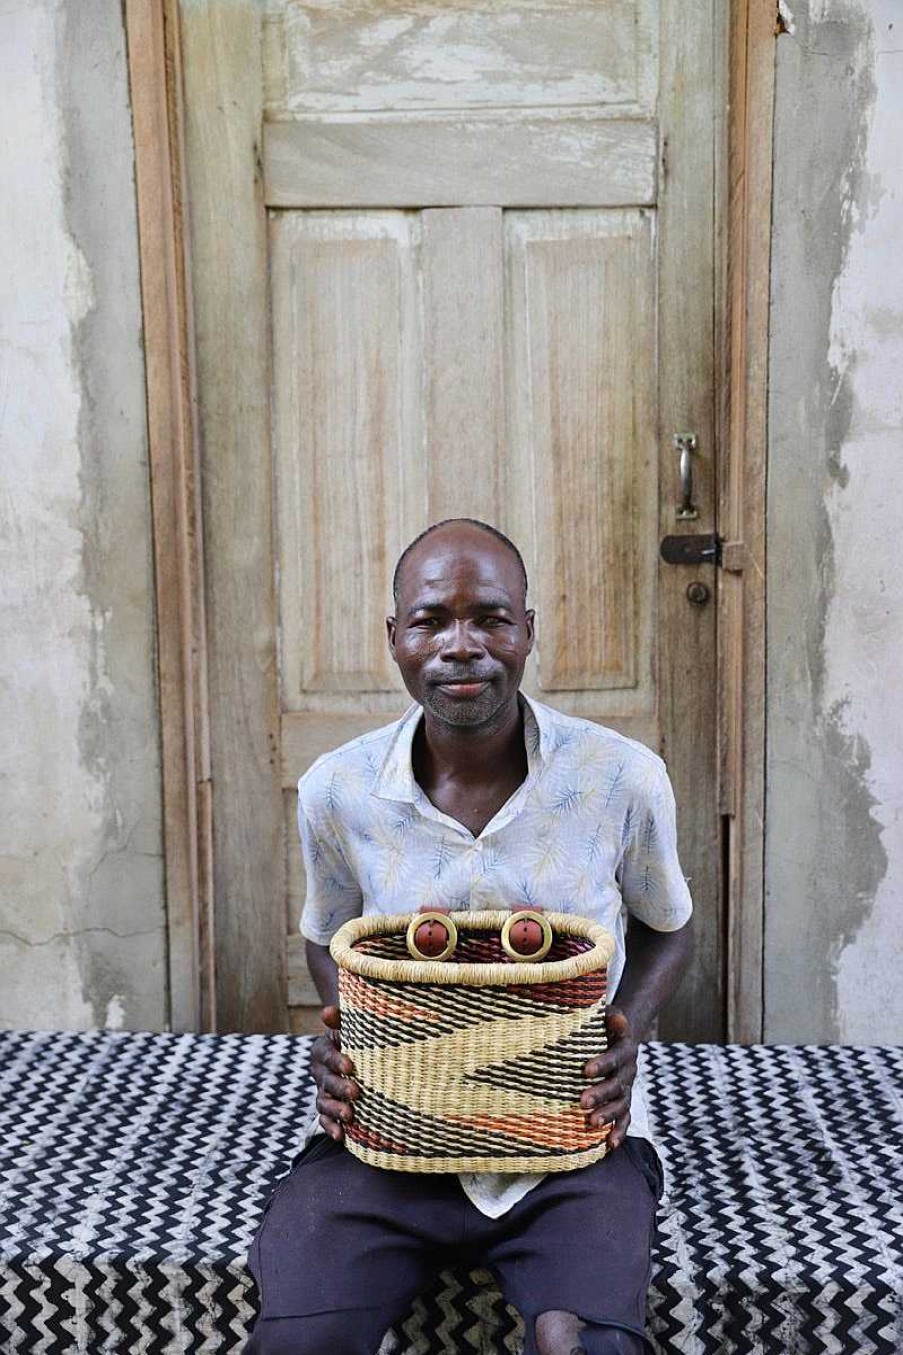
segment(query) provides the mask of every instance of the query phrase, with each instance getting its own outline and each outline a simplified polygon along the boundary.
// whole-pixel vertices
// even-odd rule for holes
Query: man
[[[518,690],[535,634],[523,561],[513,544],[487,524],[459,518],[433,526],[404,552],[395,574],[395,615],[387,619],[388,644],[415,704],[401,720],[321,758],[299,784],[299,824],[309,887],[301,926],[330,1032],[314,1045],[313,1064],[323,1136],[310,1143],[272,1199],[250,1257],[263,1307],[246,1355],[374,1355],[385,1331],[442,1266],[452,1261],[491,1266],[526,1321],[526,1355],[638,1355],[649,1348],[643,1330],[655,1209],[661,1186],[657,1156],[645,1137],[645,1112],[636,1079],[637,1047],[689,960],[691,904],[676,856],[673,795],[661,760],[643,746],[587,721],[570,718],[528,699]],[[618,946],[609,977],[618,1004],[607,1009],[608,1050],[588,1062],[582,1105],[592,1125],[612,1124],[609,1155],[593,1166],[546,1176],[409,1174],[363,1165],[341,1146],[357,1093],[350,1060],[339,1051],[336,971],[327,944],[342,922],[363,912],[401,912],[439,904],[457,909],[541,905],[592,917],[610,927]]]

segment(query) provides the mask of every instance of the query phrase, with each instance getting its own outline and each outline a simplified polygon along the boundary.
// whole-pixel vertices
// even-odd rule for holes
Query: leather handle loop
[[[416,960],[441,962],[450,958],[456,949],[458,938],[457,926],[450,916],[450,910],[439,908],[434,909],[422,908],[418,913],[414,914],[409,923],[406,934],[406,943],[409,954]],[[418,943],[418,935],[424,927],[429,935],[430,923],[436,923],[444,929],[448,941],[443,949],[437,953],[431,953],[421,948],[425,938]]]
[[[501,933],[501,944],[509,958],[520,963],[533,963],[543,960],[551,948],[553,941],[553,935],[551,925],[541,909],[531,909],[514,912],[508,917],[503,925]],[[525,923],[532,923],[539,929],[541,936],[539,945],[529,953],[516,948],[511,939],[512,932],[518,925]]]

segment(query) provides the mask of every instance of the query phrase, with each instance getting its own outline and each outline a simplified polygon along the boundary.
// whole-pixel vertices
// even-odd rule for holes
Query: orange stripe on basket
[[[456,1116],[445,1117],[445,1124],[480,1129],[506,1137],[551,1148],[561,1148],[570,1151],[587,1149],[597,1145],[605,1139],[610,1131],[608,1127],[587,1127],[583,1110],[569,1110],[558,1114],[544,1114],[541,1119],[536,1116],[499,1116],[477,1115],[468,1117]]]
[[[442,1025],[442,1015],[399,999],[396,995],[389,995],[378,987],[355,976],[350,976],[340,971],[340,995],[352,1008],[378,1016],[395,1018],[401,1020],[421,1021]]]
[[[345,1129],[347,1137],[356,1143],[374,1150],[399,1155],[411,1155],[411,1147],[387,1139],[372,1129],[363,1127],[359,1123]]]
[[[606,996],[606,970],[584,975],[577,979],[546,984],[520,985],[513,985],[508,988],[508,993],[528,996],[533,1002],[543,1002],[570,1009],[588,1008]]]

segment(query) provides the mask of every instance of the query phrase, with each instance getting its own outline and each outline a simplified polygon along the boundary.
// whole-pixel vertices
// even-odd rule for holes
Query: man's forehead
[[[511,550],[485,533],[474,533],[462,538],[437,533],[419,544],[405,562],[400,581],[402,590],[408,595],[425,590],[445,590],[454,582],[465,583],[470,589],[500,591],[516,594],[524,589],[520,564]]]

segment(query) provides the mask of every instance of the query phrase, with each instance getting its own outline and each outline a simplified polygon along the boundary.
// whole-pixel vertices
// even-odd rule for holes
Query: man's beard
[[[484,724],[495,714],[501,704],[498,692],[491,681],[480,695],[472,699],[462,700],[449,697],[437,686],[431,685],[427,687],[424,696],[424,704],[427,710],[443,723],[461,728],[474,727]]]

